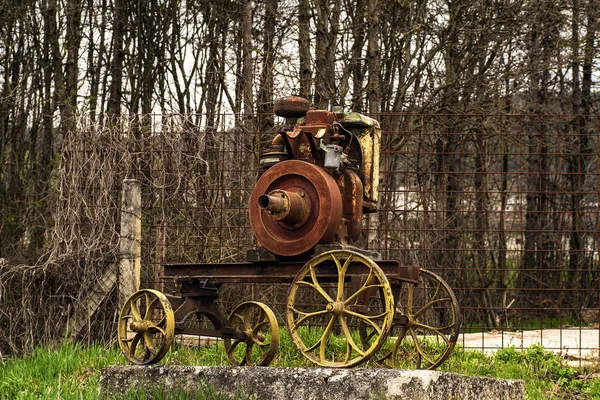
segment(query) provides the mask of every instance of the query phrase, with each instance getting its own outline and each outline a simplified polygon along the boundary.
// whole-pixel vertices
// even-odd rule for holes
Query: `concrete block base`
[[[202,385],[209,387],[216,393],[222,393],[260,400],[317,399],[337,400],[366,399],[448,400],[448,399],[475,400],[491,399],[498,400],[524,399],[524,385],[522,381],[501,380],[492,378],[466,376],[452,373],[432,371],[413,371],[382,369],[346,369],[251,367],[162,366],[113,366],[104,369],[100,381],[100,392],[109,398],[115,395],[122,395],[133,389],[141,389],[149,393],[159,391],[166,394],[171,390],[186,391],[192,394],[200,390]]]

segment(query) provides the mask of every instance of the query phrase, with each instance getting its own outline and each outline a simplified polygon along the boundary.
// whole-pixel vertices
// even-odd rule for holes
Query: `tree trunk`
[[[298,47],[300,71],[300,91],[299,95],[307,99],[311,99],[312,81],[311,59],[310,48],[310,12],[311,8],[309,0],[299,0],[298,5],[298,27],[299,31],[298,38]]]
[[[111,64],[110,73],[112,77],[107,111],[108,114],[117,116],[121,114],[122,91],[123,66],[124,58],[125,19],[128,11],[127,0],[114,0],[113,21],[114,28],[112,37],[113,43],[113,56]]]
[[[81,0],[67,0],[66,5],[67,28],[66,37],[67,57],[65,83],[65,99],[64,112],[61,119],[62,134],[66,136],[75,129],[75,122],[74,118],[77,108],[77,99],[79,78],[78,73],[79,50],[81,41]]]
[[[368,77],[367,96],[369,111],[374,118],[378,119],[381,108],[381,95],[380,74],[381,66],[379,42],[379,35],[380,29],[378,9],[378,0],[368,0],[367,22],[368,28],[367,61]]]
[[[264,133],[268,132],[273,128],[274,124],[272,115],[273,105],[273,84],[274,86],[273,72],[275,65],[275,55],[274,40],[276,32],[278,0],[267,0],[265,3],[265,14],[263,36],[264,34],[263,49],[263,54],[259,103],[257,109],[259,114],[259,132]]]
[[[242,69],[243,91],[244,114],[246,119],[251,119],[253,115],[253,80],[252,35],[253,13],[253,7],[252,0],[244,0],[242,15],[242,51],[243,65]]]
[[[341,0],[333,0],[333,7],[331,7],[331,0],[316,0],[316,10],[317,14],[315,40],[315,51],[316,55],[315,64],[315,91],[314,102],[316,107],[322,109],[327,109],[335,103],[337,104],[336,96],[338,95],[335,77],[335,54],[339,29],[339,17],[341,5]]]

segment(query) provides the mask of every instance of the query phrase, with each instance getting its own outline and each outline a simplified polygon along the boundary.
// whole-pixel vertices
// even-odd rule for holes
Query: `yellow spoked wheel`
[[[275,356],[279,346],[279,327],[275,316],[272,310],[266,305],[262,303],[252,301],[239,304],[232,312],[228,319],[231,324],[237,331],[245,333],[245,339],[225,339],[224,344],[227,358],[232,365],[266,366],[272,361]]]
[[[451,353],[456,343],[460,327],[460,309],[453,291],[441,277],[425,269],[420,269],[420,276],[419,283],[415,285],[409,284],[402,288],[397,304],[395,323],[391,335],[397,335],[397,339],[390,350],[386,351],[378,360],[394,368],[434,369],[441,365]]]
[[[168,351],[172,343],[174,335],[174,315],[170,302],[161,292],[149,289],[144,289],[135,293],[128,298],[119,315],[118,328],[118,343],[125,357],[134,364],[154,364],[161,360]]]
[[[369,360],[378,350],[385,340],[391,327],[394,312],[392,291],[388,281],[384,274],[374,261],[358,253],[344,250],[333,250],[315,257],[301,269],[290,286],[287,309],[287,322],[291,337],[297,347],[306,358],[320,366],[333,367],[353,367]],[[361,300],[365,295],[375,291],[382,292],[382,306],[376,310],[368,309]],[[365,332],[370,338],[367,344],[361,341],[357,326],[365,325]],[[352,289],[351,278],[361,278],[357,289]]]

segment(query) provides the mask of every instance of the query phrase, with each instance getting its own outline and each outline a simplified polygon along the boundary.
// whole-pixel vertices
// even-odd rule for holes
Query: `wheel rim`
[[[118,330],[118,340],[120,348],[127,359],[135,364],[154,364],[161,360],[168,351],[172,343],[174,335],[174,315],[170,303],[163,294],[155,290],[143,289],[130,296],[125,303],[119,315]]]
[[[374,355],[385,340],[392,324],[394,310],[392,293],[388,280],[376,263],[359,253],[343,250],[334,250],[315,257],[300,270],[290,287],[288,296],[287,321],[291,337],[297,347],[306,358],[320,366],[333,367],[352,367],[367,361]],[[360,301],[361,296],[371,290],[380,290],[383,294],[383,308],[376,313],[370,312]],[[363,343],[356,328],[359,324],[364,324],[371,339],[368,343]],[[361,276],[361,283],[356,291],[349,288],[348,281],[353,276]]]
[[[240,304],[233,310],[228,319],[231,324],[237,331],[245,333],[245,339],[225,339],[224,341],[226,356],[232,365],[251,365],[266,366],[272,361],[276,354],[279,344],[279,327],[275,316],[272,310],[265,304],[258,302],[246,302]]]
[[[370,313],[374,313],[381,312],[385,298],[382,290],[376,290],[367,297],[362,299],[365,307],[368,307]],[[376,355],[371,359],[381,367],[391,367],[383,361],[390,356],[392,347],[387,339],[382,345]],[[359,322],[358,328],[360,339],[364,346],[365,346],[372,342],[373,338],[376,333],[365,324],[360,324]],[[393,333],[395,326],[393,322],[388,337]]]
[[[396,320],[397,338],[391,350],[379,358],[380,363],[384,360],[394,368],[434,369],[440,366],[450,355],[457,341],[460,325],[460,309],[453,291],[441,277],[425,269],[420,269],[420,279],[417,285],[408,284],[402,289],[397,303]]]

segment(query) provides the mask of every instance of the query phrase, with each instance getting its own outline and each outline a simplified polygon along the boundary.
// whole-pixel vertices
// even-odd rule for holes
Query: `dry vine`
[[[250,239],[238,230],[220,229],[227,225],[246,226],[246,214],[240,210],[248,195],[244,188],[252,185],[253,174],[247,174],[240,163],[252,163],[252,137],[241,133],[199,129],[197,116],[172,115],[156,117],[140,116],[105,119],[101,124],[87,116],[77,117],[77,129],[65,138],[61,157],[52,174],[52,194],[46,199],[53,221],[46,231],[46,253],[35,266],[11,266],[4,260],[0,267],[0,357],[28,351],[39,345],[57,343],[72,333],[82,340],[112,340],[116,311],[116,293],[94,293],[106,270],[114,267],[119,259],[119,214],[121,182],[126,178],[138,178],[142,183],[144,216],[143,221],[143,278],[145,286],[154,284],[156,253],[160,240],[155,228],[162,225],[167,233],[165,239],[173,250],[168,254],[169,260],[216,262],[227,259],[239,259]],[[99,299],[83,330],[70,333],[69,328],[80,321],[72,321],[82,307],[89,307],[90,297]]]

